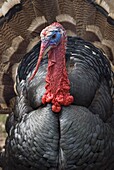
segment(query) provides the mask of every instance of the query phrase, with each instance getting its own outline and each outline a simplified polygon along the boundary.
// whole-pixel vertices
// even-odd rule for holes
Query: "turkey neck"
[[[46,79],[46,89],[47,91],[51,91],[54,96],[59,93],[64,91],[66,89],[70,90],[70,84],[68,78],[66,69],[65,52],[65,48],[63,48],[63,45],[59,44],[57,48],[50,50],[49,54],[48,55],[49,59],[48,64],[48,69]]]
[[[61,109],[61,105],[69,105],[73,102],[73,98],[70,94],[69,92],[70,88],[70,83],[69,81],[67,72],[66,67],[66,62],[65,55],[66,51],[65,48],[65,44],[63,41],[56,47],[51,49],[48,53],[48,67],[46,79],[46,84],[45,89],[46,87],[46,92],[42,98],[42,102],[45,103],[51,102],[52,104],[52,110],[55,112],[59,112]]]

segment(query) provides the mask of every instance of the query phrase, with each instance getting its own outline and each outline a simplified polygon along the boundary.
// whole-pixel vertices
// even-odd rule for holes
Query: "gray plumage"
[[[111,73],[112,73],[108,59],[95,47],[91,44],[79,38],[68,37],[68,41],[66,57],[68,71],[71,87],[71,93],[75,99],[73,105],[66,107],[62,107],[62,111],[58,114],[53,113],[51,110],[51,104],[46,105],[42,105],[41,100],[42,93],[45,92],[45,77],[47,65],[47,57],[43,58],[41,65],[37,74],[31,83],[27,83],[27,79],[32,71],[33,66],[37,59],[40,43],[34,47],[32,51],[25,56],[18,69],[17,76],[17,90],[19,95],[17,98],[12,120],[12,114],[10,121],[7,122],[7,130],[9,134],[6,142],[3,169],[8,170],[21,169],[26,170],[30,169],[34,170],[39,169],[39,170],[56,169],[77,169],[81,170],[84,169],[113,170],[114,166],[114,160],[113,156],[114,148],[114,133],[113,124],[109,123],[109,119],[113,116],[112,105],[113,105],[112,100],[111,87],[113,90],[112,78]]]

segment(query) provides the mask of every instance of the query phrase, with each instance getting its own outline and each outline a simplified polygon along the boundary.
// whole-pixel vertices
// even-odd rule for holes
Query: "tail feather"
[[[15,94],[13,90],[13,85],[15,81],[15,73],[16,67],[25,54],[40,40],[39,36],[42,29],[46,26],[53,22],[57,21],[61,23],[65,28],[67,30],[67,34],[73,36],[77,34],[79,36],[94,43],[95,45],[103,50],[112,62],[114,65],[114,9],[113,0],[107,1],[109,0],[100,0],[102,1],[94,0],[86,0],[88,1],[80,0],[48,0],[50,1],[44,0],[11,0],[13,1],[8,0],[4,2],[6,0],[2,0],[0,3],[1,6],[0,13],[0,71],[0,87],[2,93],[0,96],[0,110],[5,110],[6,108],[10,108],[9,101]],[[10,81],[8,85],[8,76]],[[10,90],[8,92],[8,86]]]
[[[112,34],[114,30],[114,26],[111,25],[106,22],[104,36],[106,40],[109,40],[114,41],[114,34]]]
[[[3,37],[0,31],[0,54],[2,54],[2,52],[8,48],[9,48],[8,44],[5,42]]]
[[[17,32],[14,32],[12,28],[5,22],[3,26],[1,27],[0,31],[1,35],[0,40],[1,38],[1,42],[0,45],[2,46],[2,50],[0,47],[1,51],[0,53],[2,53],[8,48],[12,46],[12,42],[15,37],[17,36],[16,33]],[[5,46],[2,45],[4,42]]]
[[[75,14],[74,17],[75,15],[76,25],[76,31],[77,35],[81,36],[82,38],[84,36],[86,27],[85,21],[86,23],[88,19],[88,16],[87,11],[86,13],[84,12],[88,10],[89,6],[89,4],[88,4],[84,1],[79,0],[78,2],[74,1],[73,6],[74,4],[74,10]],[[85,14],[86,16],[84,16]],[[86,17],[86,19],[84,18]]]
[[[59,8],[59,12],[62,14],[67,14],[71,16],[72,17],[76,16],[75,15],[74,7],[73,4],[74,6],[74,1],[64,0],[59,0],[58,2]]]
[[[44,16],[46,19],[48,23],[49,24],[55,21],[56,21],[56,17],[58,14],[59,10],[58,3],[57,1],[49,0],[50,1],[42,0],[44,1],[40,0],[35,1],[37,0],[33,0],[33,2],[32,0],[33,4],[37,18],[39,16]]]
[[[86,30],[87,32],[95,34],[98,40],[101,44],[102,45],[100,46],[104,48],[101,48],[104,52],[107,50],[103,50],[106,48],[109,49],[108,51],[108,53],[105,53],[108,55],[114,65],[114,48],[113,50],[114,44],[114,26],[109,24],[107,21],[107,18],[98,11],[96,12],[96,16],[94,22],[94,23],[86,25]],[[110,52],[109,51],[111,51],[112,55],[113,55],[113,57],[109,55]],[[88,38],[90,37],[86,37],[87,40],[89,40]]]
[[[32,1],[28,0],[21,0],[22,8],[22,9],[24,12],[26,16],[27,23],[30,25],[32,21],[35,17],[37,17],[34,6],[33,5]]]
[[[23,37],[25,39],[29,39],[30,37],[30,35],[28,31],[27,32],[28,24],[26,18],[27,17],[23,14],[23,10],[19,11],[19,12],[14,15],[16,16],[13,16],[12,21],[11,19],[8,23],[9,25],[12,29],[12,31],[13,29],[16,33],[18,37],[19,35]]]

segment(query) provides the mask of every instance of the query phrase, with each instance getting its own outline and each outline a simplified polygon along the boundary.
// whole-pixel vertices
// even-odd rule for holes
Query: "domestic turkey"
[[[39,170],[97,170],[114,170],[114,137],[113,92],[113,42],[114,38],[113,17],[113,7],[106,1],[97,2],[97,1],[45,1],[17,1],[9,1],[3,4],[1,12],[1,81],[2,83],[1,87],[3,88],[1,98],[1,112],[8,113],[13,109],[8,118],[6,124],[6,130],[8,134],[5,145],[5,151],[0,154],[0,164],[3,170]],[[101,22],[105,23],[105,27],[102,33]],[[93,42],[99,49],[86,40]],[[14,108],[11,104],[14,96]],[[15,82],[15,94],[13,88],[14,81]],[[53,17],[49,14],[52,10]],[[84,8],[84,14],[81,12]],[[14,75],[16,71],[16,80]],[[39,33],[41,37],[40,41]]]

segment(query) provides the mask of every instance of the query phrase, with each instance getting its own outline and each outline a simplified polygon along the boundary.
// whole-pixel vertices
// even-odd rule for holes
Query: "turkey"
[[[82,0],[78,1],[72,1],[68,0],[64,1],[34,1],[22,1],[17,0],[5,2],[1,8],[1,41],[0,41],[1,55],[1,113],[10,113],[6,123],[6,129],[8,136],[5,145],[5,151],[0,153],[0,166],[5,170],[30,170],[91,170],[114,170],[114,129],[113,98],[113,48],[114,34],[113,5],[112,1],[86,1]],[[53,17],[49,14],[51,10]],[[101,29],[105,23],[104,30]],[[82,13],[83,8],[84,14]]]

